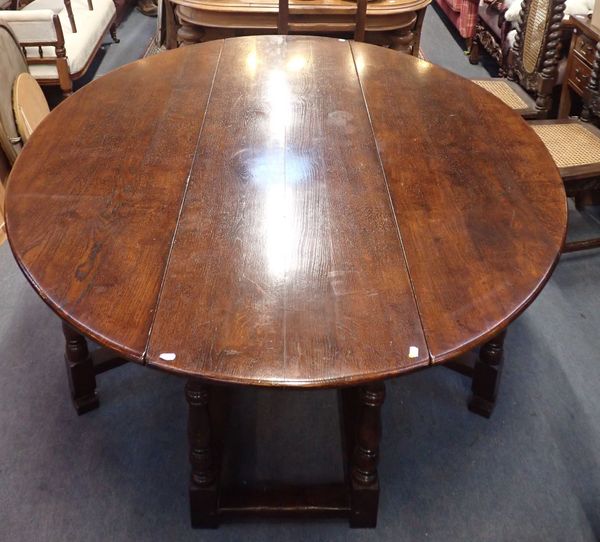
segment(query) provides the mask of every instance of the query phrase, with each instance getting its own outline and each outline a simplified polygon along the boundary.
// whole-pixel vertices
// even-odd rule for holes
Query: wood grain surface
[[[465,351],[474,341],[479,343],[492,336],[517,315],[545,283],[556,261],[556,249],[565,240],[566,198],[556,181],[558,173],[543,144],[520,117],[476,86],[422,61],[398,57],[392,63],[388,51],[354,43],[352,46],[380,154],[388,182],[405,249],[423,326],[433,362],[448,360]],[[398,96],[409,102],[411,107],[396,107]],[[406,78],[410,68],[415,67],[420,77]],[[447,96],[460,96],[461,100],[451,100]]]
[[[425,62],[381,48],[339,40],[293,36],[265,36],[232,39],[183,48],[124,67],[76,93],[45,120],[19,157],[9,181],[7,204],[8,236],[17,260],[39,293],[57,312],[85,334],[126,355],[165,370],[224,382],[284,386],[333,386],[381,379],[451,358],[479,344],[507,325],[535,298],[556,263],[566,230],[566,201],[560,177],[546,149],[519,116],[474,84]]]
[[[190,166],[194,153],[222,43],[208,43],[204,55],[162,55],[132,64],[88,85],[58,107],[42,122],[13,167],[7,191],[7,233],[18,263],[41,296],[62,317],[94,339],[132,359],[142,360]]]
[[[226,40],[199,148],[207,150],[195,162],[151,337],[147,359],[149,364],[220,380],[225,366],[232,380],[242,382],[318,385],[328,382],[373,378],[428,363],[428,357],[380,164],[348,42],[280,37],[264,40]],[[166,363],[160,359],[160,353],[176,353],[176,360]],[[418,347],[419,355],[409,359],[410,346]]]

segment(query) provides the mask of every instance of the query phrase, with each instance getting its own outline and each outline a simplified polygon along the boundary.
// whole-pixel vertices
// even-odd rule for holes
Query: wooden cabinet
[[[596,45],[600,39],[600,30],[591,25],[589,18],[581,16],[571,17],[569,24],[574,27],[568,58],[566,72],[562,87],[558,118],[564,118],[570,116],[574,96],[582,96],[590,76],[595,52]]]

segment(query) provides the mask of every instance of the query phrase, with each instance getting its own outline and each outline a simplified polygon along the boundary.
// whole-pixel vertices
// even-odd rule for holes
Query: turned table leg
[[[65,358],[70,389],[73,402],[78,414],[82,414],[98,407],[99,401],[95,391],[96,383],[92,360],[89,354],[87,343],[85,337],[79,333],[67,323],[63,322],[62,327],[66,343],[65,354]]]
[[[218,492],[219,488],[215,454],[212,441],[209,407],[209,386],[197,380],[188,380],[185,389],[186,397],[189,407],[188,437],[189,441],[189,455],[191,466],[191,476],[189,490],[191,521],[192,527],[203,528],[218,528]]]
[[[177,31],[177,41],[183,46],[191,45],[201,43],[206,32],[200,27],[192,24],[185,21],[180,21],[180,25]]]
[[[504,330],[482,346],[479,353],[479,357],[475,364],[472,383],[472,397],[469,403],[469,409],[473,412],[488,418],[490,417],[494,408],[500,381],[503,362],[503,347],[506,334],[506,330]]]
[[[381,409],[385,396],[385,383],[381,381],[360,388],[358,392],[358,409],[356,427],[356,436],[350,469],[351,499],[351,506],[350,527],[376,527],[379,493],[379,485],[377,468],[379,457],[379,446],[381,435]]]

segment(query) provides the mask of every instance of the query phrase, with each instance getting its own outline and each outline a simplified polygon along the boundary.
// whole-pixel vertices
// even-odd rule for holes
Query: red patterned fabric
[[[475,26],[477,21],[478,5],[478,0],[436,0],[437,3],[460,33],[463,38],[472,38],[475,32]]]

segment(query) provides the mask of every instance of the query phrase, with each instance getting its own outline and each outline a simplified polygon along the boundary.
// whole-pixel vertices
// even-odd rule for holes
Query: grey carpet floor
[[[592,541],[600,538],[600,251],[564,257],[546,288],[530,308],[512,325],[506,344],[506,365],[497,409],[489,421],[467,412],[468,380],[441,367],[390,381],[384,413],[381,471],[382,484],[378,529],[350,531],[343,521],[287,522],[242,522],[226,524],[214,533],[189,529],[186,488],[188,472],[185,432],[186,414],[182,380],[131,364],[99,376],[100,409],[78,418],[70,405],[62,357],[62,340],[58,320],[26,283],[5,244],[0,250],[0,541],[18,541],[245,540],[436,541]],[[232,450],[241,459],[240,476],[247,480],[287,478],[304,482],[330,473],[340,463],[335,394],[319,391],[287,393],[251,390],[236,398]],[[469,66],[458,43],[433,10],[428,11],[422,46],[428,58],[464,75],[482,75],[483,68]],[[133,13],[121,29],[122,44],[108,47],[102,62],[113,68],[131,59],[127,36],[141,52],[152,32],[153,21]],[[572,214],[574,235],[580,235],[593,227],[595,219]]]

